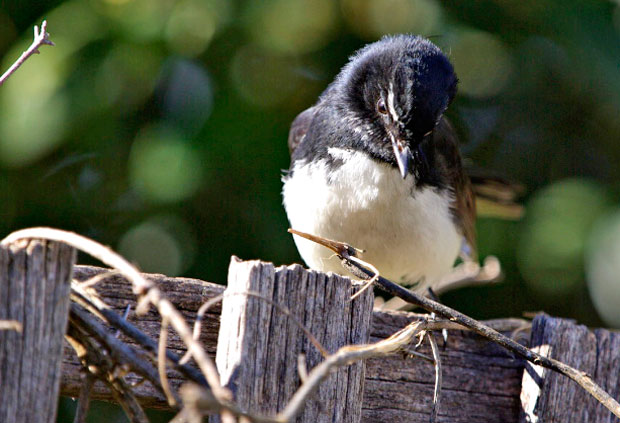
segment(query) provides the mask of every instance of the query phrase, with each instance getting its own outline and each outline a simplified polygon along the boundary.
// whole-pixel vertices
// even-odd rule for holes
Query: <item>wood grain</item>
[[[21,333],[14,331],[0,331],[0,422],[55,422],[57,406],[61,375],[62,344],[67,325],[70,291],[70,282],[75,255],[74,249],[59,243],[36,240],[22,240],[5,247],[0,245],[0,320],[18,320],[24,328]]]
[[[448,344],[441,354],[444,372],[442,405],[439,416],[439,422],[576,422],[615,422],[611,415],[570,380],[558,374],[528,364],[524,373],[524,361],[514,357],[496,345],[468,331],[452,330],[449,334]],[[422,359],[394,355],[387,358],[367,360],[361,422],[369,423],[428,422],[434,377],[432,364]],[[620,397],[620,334],[602,329],[590,330],[569,321],[540,316],[534,320],[531,338],[532,345],[551,350],[551,355],[593,375],[596,381],[615,398]],[[201,303],[223,292],[223,286],[188,278],[169,278],[162,275],[147,275],[161,287],[191,323]],[[385,338],[421,316],[414,313],[374,311],[371,317],[370,342]],[[129,283],[116,275],[96,285],[103,298],[121,314],[127,304],[136,304]],[[77,362],[69,349],[64,356],[62,394],[76,396],[79,392],[80,380]],[[204,321],[201,339],[209,352],[216,354],[220,309],[217,305],[209,312]],[[167,408],[161,396],[146,383],[137,387],[137,395],[145,406]],[[154,312],[138,319],[130,314],[130,320],[155,340],[159,333],[159,321]],[[484,322],[508,335],[524,323],[519,319],[504,319]],[[75,276],[82,281],[104,270],[76,265]],[[169,345],[176,353],[183,353],[183,345],[175,334],[170,333]],[[97,398],[110,399],[110,394],[100,385],[95,390]],[[179,386],[183,379],[172,371],[169,375],[173,386]],[[298,307],[306,302],[294,296],[288,304]],[[298,268],[300,278],[310,273]],[[429,349],[423,345],[421,352],[429,354]],[[131,374],[129,380],[138,381]]]
[[[444,396],[439,421],[474,422],[518,422],[523,362],[513,357],[497,346],[468,331],[450,331],[448,343],[441,356],[444,361]],[[432,364],[420,359],[396,355],[382,359],[375,359],[367,361],[362,413],[362,421],[367,423],[392,422],[428,422],[434,377]],[[202,302],[222,293],[224,286],[194,279],[166,277],[162,275],[147,275],[149,279],[157,283],[191,322]],[[370,342],[385,338],[421,315],[404,312],[386,312],[374,310],[371,317]],[[127,304],[135,305],[135,298],[127,281],[117,276],[112,276],[97,284],[97,289],[104,300],[122,314]],[[63,365],[63,395],[78,396],[80,386],[79,365],[71,350],[67,348]],[[205,317],[201,339],[209,352],[215,354],[221,307],[215,305]],[[167,408],[166,401],[146,382],[136,388],[136,394],[146,407]],[[132,312],[128,319],[156,340],[159,333],[159,319],[150,311],[145,317],[136,318]],[[503,319],[485,322],[503,333],[510,333],[524,323],[518,319]],[[75,266],[75,278],[85,280],[105,270],[86,266]],[[185,351],[176,334],[170,333],[169,345],[177,354]],[[96,384],[95,398],[110,400],[111,396],[102,385]],[[179,386],[183,380],[180,375],[170,372],[169,377],[173,386]],[[136,376],[128,375],[129,381],[137,381]],[[300,275],[308,273],[300,268]],[[428,349],[423,346],[422,351],[428,353]]]
[[[122,277],[103,268],[77,265],[74,269],[74,280],[84,282],[107,271],[108,276],[94,286],[102,299],[121,316],[130,305],[130,312],[127,319],[152,339],[157,340],[160,332],[160,320],[158,314],[151,309],[146,315],[137,317],[135,314],[136,298],[132,291],[131,284]],[[144,274],[148,279],[154,281],[185,317],[190,324],[194,323],[198,308],[206,301],[222,293],[225,286],[189,278],[174,278],[159,274]],[[65,342],[63,358],[63,376],[61,386],[61,395],[75,397],[79,395],[82,384],[81,366],[72,348]],[[216,304],[207,313],[203,321],[200,339],[209,353],[215,357],[221,308],[221,304]],[[132,389],[143,406],[151,408],[170,409],[165,399],[149,382],[137,385]],[[180,338],[173,330],[168,333],[168,348],[181,356],[186,350]],[[97,381],[94,386],[92,398],[113,401],[111,394],[104,384]],[[185,380],[181,374],[171,370],[168,375],[171,385],[177,389]],[[125,378],[130,383],[142,382],[141,378],[130,372]],[[121,333],[120,339],[131,345],[137,345]]]
[[[620,333],[601,329],[591,330],[570,320],[559,319],[542,314],[534,318],[532,330],[532,347],[543,355],[554,358],[587,373],[614,398],[620,398]],[[523,389],[521,395],[522,410],[520,422],[543,422],[547,423],[560,422],[580,422],[589,423],[618,422],[612,413],[587,394],[573,381],[547,369],[527,363],[523,375]]]
[[[298,355],[303,354],[308,372],[322,360],[322,355],[293,320],[264,301],[257,298],[233,294],[247,291],[256,292],[268,299],[287,308],[293,316],[313,334],[329,354],[345,345],[368,343],[373,298],[372,291],[368,289],[353,302],[348,299],[359,289],[360,284],[353,286],[348,278],[306,270],[298,265],[275,268],[272,264],[256,261],[242,262],[234,257],[230,264],[228,286],[223,304],[216,362],[224,385],[232,390],[238,403],[246,409],[268,415],[274,415],[283,409],[299,386]],[[356,363],[332,373],[305,406],[296,422],[360,422],[361,406],[364,382],[364,363]],[[212,416],[211,422],[220,422],[218,416]]]
[[[513,357],[500,347],[469,331],[450,330],[446,349],[440,349],[443,368],[442,406],[439,413],[439,422],[516,422],[519,414],[519,396],[523,364],[522,360]],[[433,395],[434,371],[433,364],[419,358],[397,355],[383,358],[368,360],[366,372],[366,386],[363,409],[363,423],[393,422],[419,422],[428,423]],[[413,313],[401,312],[384,312],[374,311],[371,341],[382,339],[421,316]],[[487,322],[502,332],[509,333],[521,325],[522,321],[514,319]],[[425,345],[418,351],[430,356],[430,348]]]

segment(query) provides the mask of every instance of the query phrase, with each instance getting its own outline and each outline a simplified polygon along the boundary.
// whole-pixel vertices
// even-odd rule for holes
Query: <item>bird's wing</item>
[[[519,202],[525,191],[524,186],[495,173],[475,167],[466,163],[465,170],[471,182],[476,198],[476,205],[478,216],[492,217],[510,220],[518,220],[523,216],[524,212],[523,205]]]
[[[470,258],[475,260],[477,256],[475,223],[476,215],[476,201],[474,192],[469,178],[464,171],[461,157],[458,146],[458,140],[455,132],[450,123],[443,117],[434,132],[433,139],[434,144],[442,159],[445,169],[447,177],[447,182],[453,191],[454,196],[453,211],[454,219],[461,230],[466,244],[462,252]]]
[[[294,120],[291,125],[288,138],[288,143],[289,151],[291,155],[303,140],[310,127],[311,123],[314,118],[317,107],[315,106],[307,109],[300,113]]]

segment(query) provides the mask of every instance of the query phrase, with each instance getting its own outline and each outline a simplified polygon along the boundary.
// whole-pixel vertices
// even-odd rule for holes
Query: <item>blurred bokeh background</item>
[[[497,286],[466,289],[445,295],[444,302],[478,318],[520,316],[525,311],[543,311],[598,326],[620,327],[620,6],[616,1],[584,1],[292,0],[244,1],[220,0],[19,0],[0,1],[0,65],[4,71],[32,41],[32,27],[45,17],[55,47],[44,47],[0,88],[0,237],[23,227],[46,225],[71,230],[108,244],[150,272],[189,276],[224,283],[230,254],[283,264],[298,261],[280,198],[282,169],[288,168],[287,133],[292,118],[311,105],[354,50],[388,33],[409,32],[428,36],[450,56],[460,79],[459,96],[447,113],[461,136],[463,154],[473,163],[520,181],[527,187],[525,219],[515,222],[481,218],[478,223],[480,255],[498,255],[506,273],[505,282]]]

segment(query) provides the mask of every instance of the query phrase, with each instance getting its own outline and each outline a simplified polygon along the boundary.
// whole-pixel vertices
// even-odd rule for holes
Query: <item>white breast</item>
[[[328,153],[336,160],[342,160],[344,164],[328,173],[328,167],[325,160],[309,163],[297,161],[291,177],[285,177],[283,191],[284,205],[292,228],[297,230],[348,243],[354,247],[366,250],[360,257],[373,264],[385,278],[404,284],[423,282],[415,289],[422,289],[436,282],[450,271],[459,252],[462,240],[450,214],[450,194],[429,187],[414,191],[413,177],[408,176],[404,181],[396,168],[373,160],[363,153],[335,148],[331,148]],[[320,270],[346,274],[337,257],[328,249],[305,239],[295,237],[295,242],[302,257],[309,267]]]

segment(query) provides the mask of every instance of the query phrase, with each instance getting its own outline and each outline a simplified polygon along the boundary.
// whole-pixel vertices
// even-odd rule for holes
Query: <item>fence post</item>
[[[21,323],[22,331],[0,330],[0,422],[22,423],[29,422],[55,422],[61,373],[62,349],[67,324],[70,299],[70,284],[75,255],[75,249],[60,243],[37,240],[21,240],[7,246],[0,246],[0,320],[15,320]]]
[[[542,355],[554,358],[589,374],[598,384],[614,398],[620,398],[620,333],[601,329],[591,330],[570,320],[554,318],[545,314],[538,314],[532,322],[531,347]],[[601,404],[570,379],[556,372],[526,362],[523,374],[521,398],[522,409],[520,419],[521,423],[552,422],[584,422],[591,423],[616,422],[617,418]]]
[[[330,354],[343,345],[368,343],[373,300],[372,290],[368,290],[353,301],[349,298],[359,287],[352,287],[350,280],[336,275],[308,271],[297,265],[276,268],[271,264],[257,261],[243,262],[234,256],[230,263],[227,294],[223,302],[216,360],[223,384],[232,390],[239,404],[251,411],[272,414],[282,410],[300,384],[298,358],[301,353],[305,355],[305,365],[309,371],[322,360],[321,355],[293,320],[264,300],[249,296],[231,294],[251,291],[285,307],[314,335]],[[360,422],[364,384],[364,363],[357,363],[334,372],[321,386],[317,393],[306,405],[297,422]],[[218,417],[212,417],[212,422],[220,421]]]

